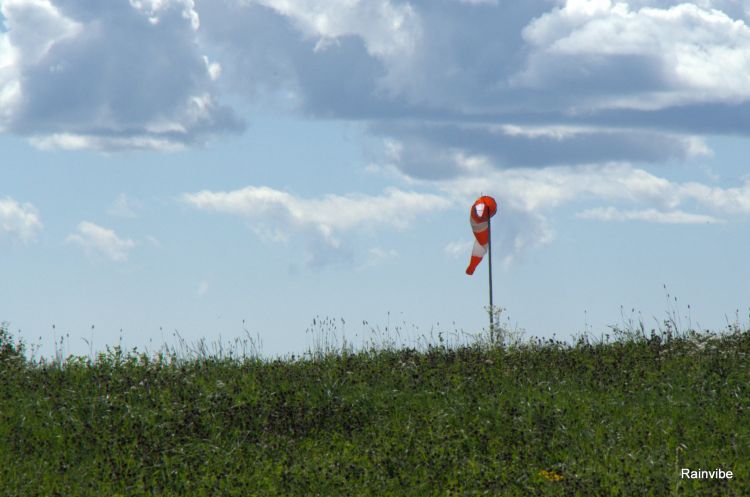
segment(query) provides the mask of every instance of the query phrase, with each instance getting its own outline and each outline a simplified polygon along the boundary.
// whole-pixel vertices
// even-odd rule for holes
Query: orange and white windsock
[[[491,196],[481,196],[473,204],[470,211],[470,224],[475,237],[475,241],[472,251],[470,263],[466,270],[466,274],[472,275],[486,253],[489,242],[490,232],[490,218],[496,214],[497,210],[497,203]]]

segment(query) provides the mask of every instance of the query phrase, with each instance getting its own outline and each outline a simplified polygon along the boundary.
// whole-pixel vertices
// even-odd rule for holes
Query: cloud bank
[[[441,193],[417,202],[454,206],[483,192],[495,192],[503,204],[509,257],[528,247],[548,242],[555,234],[548,220],[551,210],[575,202],[587,203],[577,215],[587,220],[674,223],[719,223],[735,215],[749,215],[750,191],[746,183],[725,189],[695,182],[672,182],[657,172],[663,164],[686,163],[712,155],[706,137],[718,135],[749,136],[750,132],[750,9],[746,3],[729,0],[527,0],[522,2],[405,0],[133,0],[113,3],[84,0],[5,0],[0,8],[5,31],[0,34],[0,130],[26,136],[40,148],[167,149],[200,143],[210,137],[243,129],[235,111],[219,102],[242,102],[315,118],[360,122],[372,141],[374,170],[392,171],[402,182]],[[413,207],[414,193],[393,189],[369,198],[340,194],[308,200],[265,187],[250,187],[234,191],[189,193],[182,199],[198,208],[243,215],[262,237],[281,240],[291,235],[281,224],[306,232],[311,246],[333,249],[341,244],[337,234],[354,228],[354,218],[381,226],[397,226],[398,215],[381,219],[362,206],[380,201],[390,216],[389,206]]]
[[[750,130],[750,84],[750,32],[747,9],[732,1],[702,1],[698,2],[585,0],[506,2],[447,2],[379,0],[370,2],[295,0],[220,0],[196,4],[207,40],[219,50],[232,90],[256,102],[279,100],[280,104],[313,117],[362,121],[373,137],[399,147],[399,157],[390,161],[408,177],[440,178],[465,174],[455,165],[454,156],[485,156],[495,168],[570,166],[624,162],[655,164],[684,161],[710,152],[702,137],[715,134],[747,134]]]
[[[404,172],[421,176],[446,174],[444,162],[430,168],[415,164],[414,156],[438,156],[457,148],[472,156],[493,147],[497,167],[539,167],[625,160],[655,163],[689,157],[703,134],[749,133],[750,33],[747,8],[738,2],[703,0],[699,2],[579,0],[508,2],[475,1],[377,0],[366,2],[343,0],[137,0],[99,3],[82,0],[5,0],[0,8],[5,30],[0,36],[0,128],[30,137],[39,147],[90,148],[172,148],[196,143],[214,135],[241,130],[242,123],[220,97],[228,93],[260,104],[272,101],[313,117],[365,121],[374,136],[390,138],[404,144]],[[442,144],[446,136],[454,136],[452,143]]]
[[[193,144],[216,134],[238,131],[243,126],[232,110],[218,102],[222,93],[234,93],[255,102],[280,101],[292,109],[316,117],[366,121],[373,134],[402,142],[405,173],[424,176],[449,173],[443,160],[432,168],[417,164],[416,156],[439,156],[457,148],[470,155],[493,152],[497,167],[539,167],[625,160],[655,163],[689,157],[700,134],[750,131],[747,107],[750,96],[750,32],[747,9],[727,0],[694,2],[581,0],[509,2],[448,2],[377,0],[368,2],[304,0],[175,0],[96,3],[82,0],[6,0],[1,7],[5,30],[0,36],[0,123],[3,130],[30,136],[39,147],[90,148],[167,148]]]

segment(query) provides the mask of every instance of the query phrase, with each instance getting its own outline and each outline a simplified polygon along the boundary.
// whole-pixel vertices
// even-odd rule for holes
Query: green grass
[[[93,359],[70,357],[63,361],[30,360],[5,329],[0,330],[0,496],[85,496],[412,495],[595,496],[750,495],[750,333],[734,329],[720,335],[689,333],[681,336],[632,333],[596,344],[583,337],[574,344],[534,340],[499,347],[485,343],[405,349],[372,347],[367,350],[312,353],[298,359],[266,360],[197,354],[182,358],[167,352],[150,355],[113,348]],[[680,480],[681,467],[733,470],[733,480]]]

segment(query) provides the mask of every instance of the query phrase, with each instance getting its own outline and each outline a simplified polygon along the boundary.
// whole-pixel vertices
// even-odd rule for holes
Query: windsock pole
[[[493,299],[492,276],[492,266],[491,223],[491,217],[488,209],[488,257],[489,288],[490,324],[490,335],[494,341],[494,314]]]

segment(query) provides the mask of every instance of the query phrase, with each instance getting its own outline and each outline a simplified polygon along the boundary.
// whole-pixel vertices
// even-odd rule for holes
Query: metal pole
[[[490,316],[490,335],[494,341],[494,314],[493,299],[492,276],[492,266],[491,223],[491,217],[489,207],[487,207],[488,223],[488,251],[489,259],[488,257],[489,275],[489,294]]]

